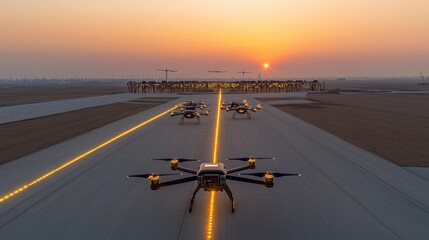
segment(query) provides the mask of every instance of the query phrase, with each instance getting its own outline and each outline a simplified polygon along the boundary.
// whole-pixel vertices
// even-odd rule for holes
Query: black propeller
[[[254,160],[263,159],[270,159],[274,160],[276,158],[272,157],[246,157],[242,158],[228,158],[225,160],[233,160],[244,161],[248,161],[250,159],[256,159]]]
[[[301,174],[282,173],[274,172],[259,172],[255,173],[242,173],[238,175],[248,175],[252,176],[263,177],[267,174],[271,174],[275,177],[293,176],[301,176]]]
[[[156,173],[153,173],[149,174],[142,174],[132,175],[128,175],[127,178],[135,177],[144,178],[148,178],[152,176],[161,176],[178,175],[184,175],[181,173],[164,173],[160,174]]]
[[[196,161],[201,161],[197,159],[190,159],[182,158],[178,158],[172,157],[174,158],[165,158],[153,159],[151,160],[162,161],[167,161],[178,160],[178,162]]]

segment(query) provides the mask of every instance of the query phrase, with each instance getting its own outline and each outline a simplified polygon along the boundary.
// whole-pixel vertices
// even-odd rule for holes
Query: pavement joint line
[[[172,111],[175,107],[169,109],[131,128],[113,137],[97,146],[74,158],[68,161],[60,166],[29,182],[28,183],[18,187],[10,192],[0,196],[0,204],[10,199],[20,193],[42,181],[54,174],[64,169],[82,159],[103,148],[108,145],[125,136],[137,130],[147,124]]]

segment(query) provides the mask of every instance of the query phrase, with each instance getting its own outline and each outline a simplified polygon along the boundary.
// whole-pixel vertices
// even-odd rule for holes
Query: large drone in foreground
[[[162,187],[174,185],[188,182],[197,181],[198,183],[197,187],[194,191],[189,204],[189,212],[191,212],[197,192],[202,188],[206,191],[225,191],[230,199],[232,207],[232,212],[235,212],[235,202],[230,189],[227,184],[227,180],[258,184],[270,188],[274,186],[274,178],[289,176],[301,176],[301,174],[289,173],[281,173],[266,171],[268,172],[244,173],[238,175],[246,175],[259,177],[263,177],[264,180],[260,180],[245,178],[244,177],[231,175],[232,173],[236,173],[248,169],[255,169],[255,164],[257,159],[276,159],[264,157],[260,158],[255,157],[233,158],[229,158],[226,160],[232,160],[247,161],[247,165],[227,170],[223,163],[202,163],[197,170],[179,166],[179,162],[200,161],[196,159],[187,159],[172,157],[174,158],[152,159],[155,160],[170,161],[171,165],[171,170],[176,171],[176,170],[195,175],[192,176],[165,182],[160,182],[160,176],[177,175],[182,175],[182,173],[176,173],[159,174],[157,173],[130,175],[126,177],[131,178],[135,177],[140,178],[148,178],[151,182],[151,189],[156,190]]]

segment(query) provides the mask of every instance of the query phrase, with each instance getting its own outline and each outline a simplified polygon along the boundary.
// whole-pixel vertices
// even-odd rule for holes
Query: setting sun
[[[266,70],[267,69],[270,67],[269,63],[264,63],[263,66]]]

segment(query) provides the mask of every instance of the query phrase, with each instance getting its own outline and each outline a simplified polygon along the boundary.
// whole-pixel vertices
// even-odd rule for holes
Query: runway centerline
[[[219,91],[218,104],[216,121],[215,134],[213,153],[213,157],[212,162],[215,163],[217,162],[218,144],[218,140],[220,125],[220,116],[222,92],[221,89]],[[215,193],[216,192],[212,191],[210,196],[209,211],[209,216],[206,234],[206,238],[208,239],[212,239],[213,238],[213,234],[214,210],[215,197]]]

